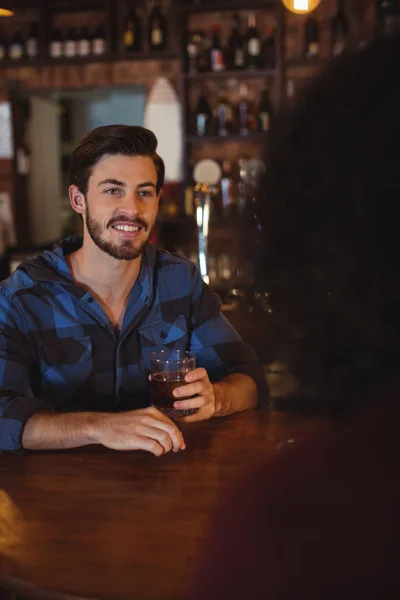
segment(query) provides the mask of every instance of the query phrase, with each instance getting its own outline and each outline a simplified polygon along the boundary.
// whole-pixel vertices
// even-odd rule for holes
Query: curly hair
[[[356,390],[394,374],[398,363],[400,286],[399,229],[396,208],[400,195],[400,79],[397,74],[400,57],[400,36],[378,39],[362,51],[337,59],[304,90],[295,106],[279,115],[273,128],[266,162],[268,167],[258,203],[264,238],[263,283],[271,292],[271,303],[278,317],[277,352],[287,353],[294,370],[305,384],[339,393]]]

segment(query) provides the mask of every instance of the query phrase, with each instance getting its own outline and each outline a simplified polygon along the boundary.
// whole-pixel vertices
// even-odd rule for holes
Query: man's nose
[[[134,192],[130,193],[126,193],[124,197],[124,201],[123,203],[126,210],[133,214],[135,214],[139,211],[140,201],[140,200]]]

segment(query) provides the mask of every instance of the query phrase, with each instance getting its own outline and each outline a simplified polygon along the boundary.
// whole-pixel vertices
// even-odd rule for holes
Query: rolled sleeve
[[[33,397],[11,397],[0,391],[0,452],[10,452],[17,451],[22,449],[22,434],[26,423],[35,412],[51,408],[47,402],[39,398]]]
[[[0,451],[16,451],[21,449],[21,438],[25,424],[35,411],[48,408],[48,403],[42,399],[34,397],[31,390],[30,377],[33,361],[28,342],[20,319],[14,307],[12,299],[2,290],[0,297]]]

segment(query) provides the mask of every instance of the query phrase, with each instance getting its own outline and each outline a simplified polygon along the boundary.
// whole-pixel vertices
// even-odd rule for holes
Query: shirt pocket
[[[188,350],[188,329],[185,317],[181,314],[175,321],[171,322],[160,321],[148,324],[140,328],[138,332],[142,358],[142,364],[145,369],[150,370],[150,359],[152,352],[158,349],[168,349],[185,351]]]
[[[90,337],[80,337],[78,338],[65,338],[43,343],[41,368],[42,374],[42,396],[53,404],[55,408],[76,408],[79,406],[65,406],[75,396],[79,396],[79,393],[87,382],[93,370],[92,353],[92,341]]]

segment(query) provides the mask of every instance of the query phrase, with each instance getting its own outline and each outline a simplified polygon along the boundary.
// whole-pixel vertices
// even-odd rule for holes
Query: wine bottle
[[[56,59],[60,58],[62,56],[63,50],[62,38],[60,30],[56,29],[53,29],[49,46],[49,54],[51,58]]]
[[[0,62],[6,59],[7,57],[7,44],[3,29],[0,26]]]
[[[229,67],[234,70],[239,70],[244,69],[245,65],[245,52],[244,41],[240,31],[241,28],[240,17],[239,15],[235,14],[232,19],[232,26],[231,33],[228,40],[228,49]]]
[[[213,26],[212,43],[210,50],[210,56],[211,70],[214,72],[218,72],[224,70],[225,66],[224,55],[220,40],[220,27],[217,25]]]
[[[248,87],[247,83],[241,83],[239,90],[240,97],[238,106],[239,126],[239,133],[244,136],[249,134],[249,125],[250,109],[250,105],[248,97]]]
[[[346,49],[348,45],[348,23],[345,12],[345,0],[337,0],[337,11],[332,21],[332,54],[335,56],[342,54]]]
[[[231,132],[232,114],[232,109],[230,104],[226,96],[225,90],[221,88],[219,92],[218,102],[217,107],[217,133],[220,137],[224,137],[228,136]]]
[[[39,36],[40,38],[39,29],[39,23],[35,21],[30,24],[26,40],[25,49],[25,53],[28,58],[33,59],[37,58],[39,54]]]
[[[71,58],[77,56],[78,52],[78,45],[77,32],[73,27],[69,27],[66,32],[63,45],[63,56],[67,58]]]
[[[148,24],[149,40],[149,46],[151,51],[165,51],[167,44],[167,20],[161,9],[161,4],[160,0],[153,0],[153,6],[149,16]]]
[[[77,38],[77,43],[76,54],[82,57],[86,57],[91,54],[92,46],[92,41],[91,36],[87,27],[82,27],[78,33]]]
[[[212,113],[209,105],[203,93],[202,93],[199,98],[195,113],[196,117],[196,134],[199,136],[204,136],[208,134],[210,130],[210,125]]]
[[[250,12],[248,19],[248,27],[247,32],[245,37],[246,43],[246,64],[247,68],[252,69],[258,68],[260,66],[261,46],[261,42],[260,35],[256,27],[256,17],[254,12]]]
[[[142,26],[141,22],[134,9],[135,8],[130,8],[126,16],[126,25],[122,37],[122,42],[123,52],[128,53],[139,52],[141,49],[141,34]]]
[[[11,60],[19,60],[23,58],[24,54],[24,41],[22,35],[18,29],[12,35],[10,40],[9,51],[8,53]]]
[[[276,64],[276,46],[275,31],[273,26],[269,25],[266,28],[266,36],[263,42],[262,47],[262,58],[263,66],[267,68],[274,68]]]
[[[268,132],[270,128],[271,117],[272,113],[272,106],[270,98],[268,86],[266,82],[265,82],[262,88],[260,97],[260,101],[258,109],[258,123],[259,131],[264,132]]]
[[[314,12],[312,12],[308,18],[306,22],[305,29],[305,54],[307,58],[314,58],[320,55],[320,51],[319,32],[319,28],[317,20]]]
[[[97,56],[104,55],[107,50],[107,43],[105,25],[99,25],[93,30],[92,37],[92,44],[91,51],[93,55]]]

